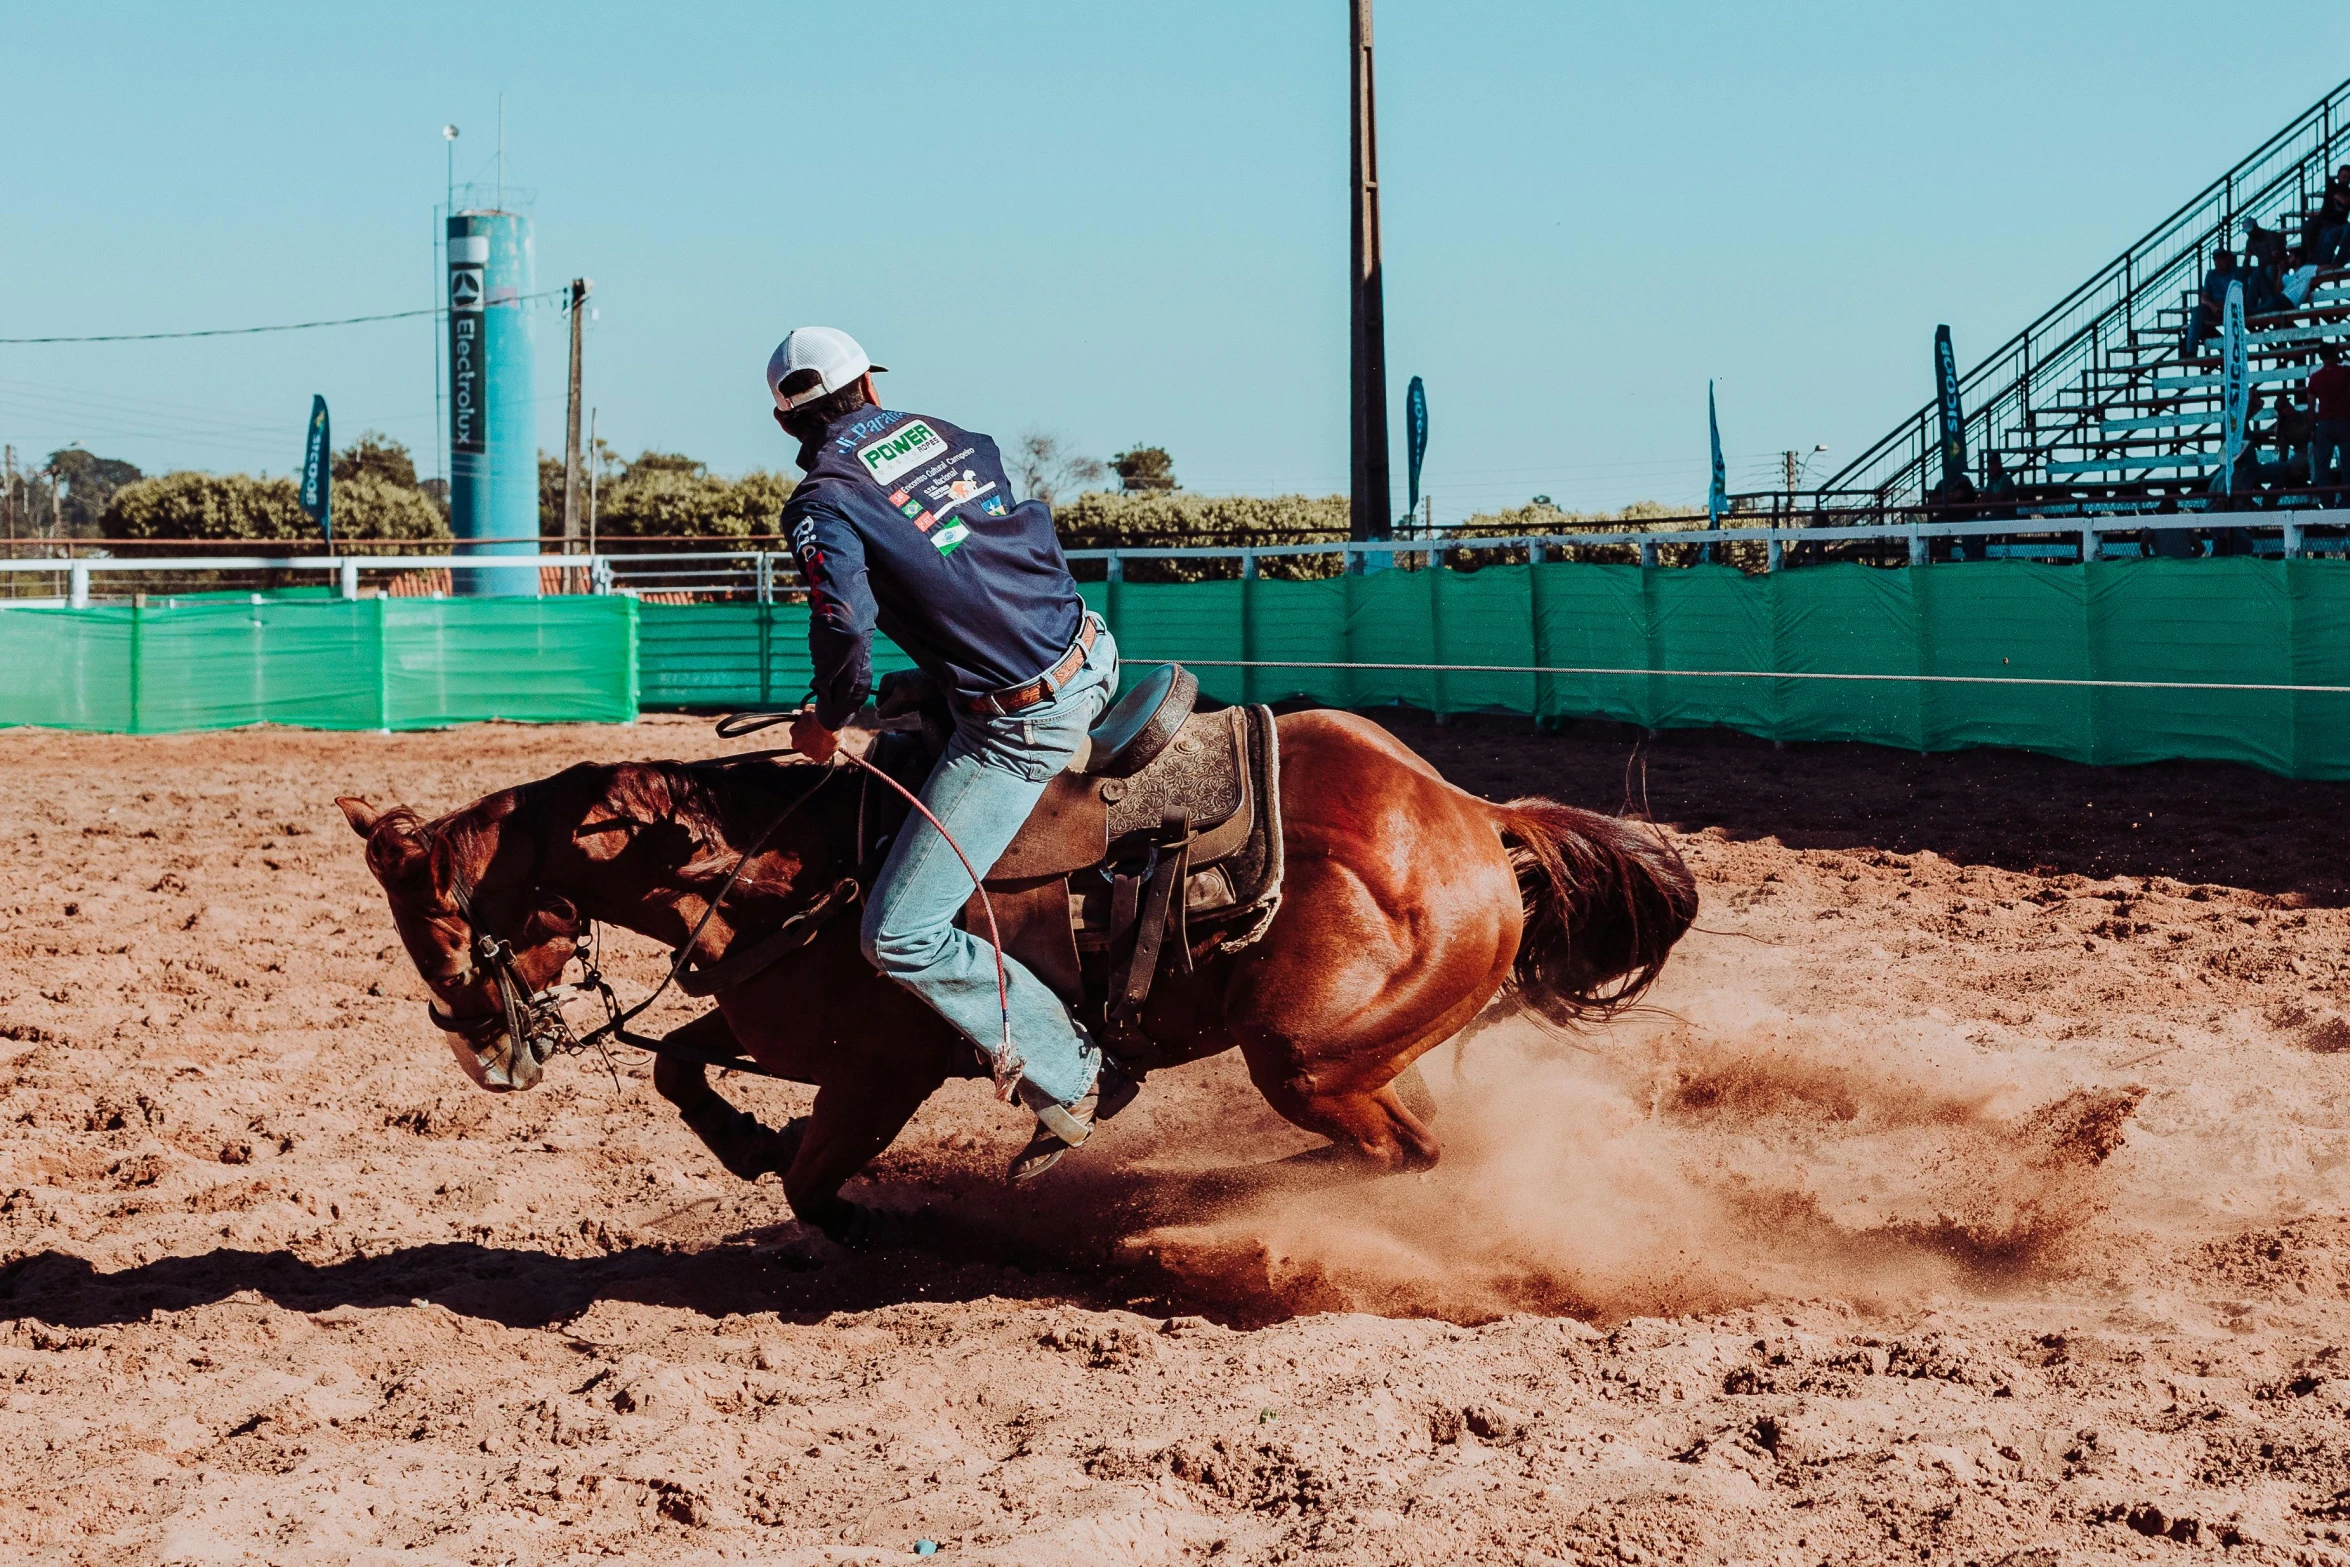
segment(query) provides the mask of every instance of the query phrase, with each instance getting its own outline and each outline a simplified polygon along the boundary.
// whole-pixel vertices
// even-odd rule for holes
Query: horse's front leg
[[[806,1118],[795,1119],[778,1130],[735,1106],[709,1084],[703,1063],[665,1055],[656,1057],[653,1079],[657,1092],[678,1108],[684,1121],[731,1173],[751,1182],[768,1172],[783,1173],[792,1163],[803,1140]],[[664,1037],[709,1053],[734,1054],[741,1050],[735,1034],[721,1013],[712,1011]]]
[[[794,1125],[803,1129],[784,1177],[785,1193],[796,1215],[838,1243],[855,1247],[910,1243],[919,1238],[905,1217],[850,1202],[839,1195],[841,1185],[888,1147],[929,1094],[943,1083],[943,1074],[933,1071],[876,1069],[863,1065],[825,1083],[819,1090],[810,1116]],[[911,1065],[891,1060],[891,1068]]]
[[[775,1129],[735,1106],[709,1084],[703,1063],[659,1056],[653,1073],[656,1089],[678,1108],[684,1121],[730,1172],[750,1182],[771,1171],[783,1175],[786,1196],[795,1214],[839,1243],[858,1246],[886,1244],[911,1238],[901,1217],[852,1203],[838,1196],[841,1185],[886,1148],[923,1102],[945,1079],[928,1052],[876,1047],[869,1058],[821,1085],[811,1113]],[[705,1051],[730,1054],[739,1051],[738,1038],[721,1013],[712,1012],[664,1037]]]

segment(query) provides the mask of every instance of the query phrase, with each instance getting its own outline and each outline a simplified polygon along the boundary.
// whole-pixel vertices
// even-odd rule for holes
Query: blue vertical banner
[[[1963,413],[1950,328],[1945,324],[1937,327],[1935,342],[1935,367],[1937,400],[1939,411],[1942,484],[1953,489],[1966,478],[1968,467]]]
[[[1416,513],[1419,504],[1420,482],[1428,435],[1428,411],[1424,384],[1421,377],[1414,375],[1409,382],[1406,399],[1408,502],[1406,516]]]
[[[2248,344],[2244,311],[2244,290],[2241,281],[2229,283],[2224,307],[2221,336],[2221,384],[2223,440],[2222,465],[2211,485],[2214,494],[2232,495],[2235,468],[2245,448],[2249,393]]]
[[[305,455],[301,471],[299,503],[331,551],[332,545],[332,507],[331,442],[328,407],[322,394],[315,394],[308,425]]]
[[[1717,531],[1727,510],[1726,471],[1719,430],[1714,384],[1709,378],[1708,389],[1708,407],[1710,446],[1710,477],[1708,497],[1709,526]]]
[[[447,219],[451,521],[459,556],[535,555],[539,549],[538,468],[530,318],[527,307],[533,275],[529,222],[518,213],[496,209],[466,209]],[[532,596],[540,590],[535,566],[454,571],[451,592],[460,596]]]

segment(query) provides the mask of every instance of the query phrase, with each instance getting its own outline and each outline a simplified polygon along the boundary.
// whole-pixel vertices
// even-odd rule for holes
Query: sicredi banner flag
[[[948,443],[926,422],[920,419],[910,419],[886,435],[858,450],[859,459],[875,482],[886,487],[903,476],[949,455]]]
[[[2222,386],[2223,442],[2222,465],[2211,486],[2216,494],[2232,494],[2234,469],[2244,450],[2249,392],[2248,351],[2242,282],[2230,282],[2224,306],[2222,329]]]
[[[322,394],[315,394],[308,426],[305,455],[301,472],[299,503],[328,545],[332,544],[331,497],[331,448],[328,407]]]
[[[1726,470],[1720,438],[1713,381],[1708,382],[1708,407],[1711,454],[1711,468],[1708,499],[1709,526],[1718,529],[1727,510],[1726,483]]]
[[[1946,324],[1937,327],[1935,346],[1936,385],[1940,420],[1941,477],[1946,484],[1965,476],[1968,467],[1963,413],[1950,329]]]
[[[1419,503],[1420,483],[1428,436],[1428,409],[1423,379],[1415,374],[1408,384],[1406,404],[1406,419],[1408,443],[1408,496],[1407,513],[1416,511]]]

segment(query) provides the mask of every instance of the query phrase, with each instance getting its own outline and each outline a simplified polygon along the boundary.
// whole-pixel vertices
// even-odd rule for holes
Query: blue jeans
[[[1049,702],[1007,718],[956,711],[954,736],[920,794],[982,875],[1003,854],[1055,775],[1066,767],[1114,694],[1118,676],[1117,644],[1103,627],[1083,668]],[[878,970],[914,992],[992,1057],[1001,1049],[1002,1032],[993,949],[983,934],[961,930],[952,923],[974,888],[954,850],[919,812],[909,814],[873,887],[861,928],[863,951]],[[1067,1106],[1091,1088],[1099,1068],[1099,1053],[1081,1038],[1056,994],[1008,954],[1003,960],[1012,1037],[1030,1087]]]

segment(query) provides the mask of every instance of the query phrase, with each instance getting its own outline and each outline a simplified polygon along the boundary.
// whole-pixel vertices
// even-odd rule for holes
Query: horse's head
[[[585,921],[570,899],[539,887],[536,845],[515,823],[516,795],[509,791],[430,824],[405,806],[378,811],[360,797],[341,797],[337,802],[355,832],[365,840],[368,866],[383,889],[403,944],[436,1001],[430,1011],[462,1068],[477,1085],[493,1091],[528,1089],[539,1080],[542,1064],[562,1036],[540,1005],[540,994],[556,981],[575,952]]]

